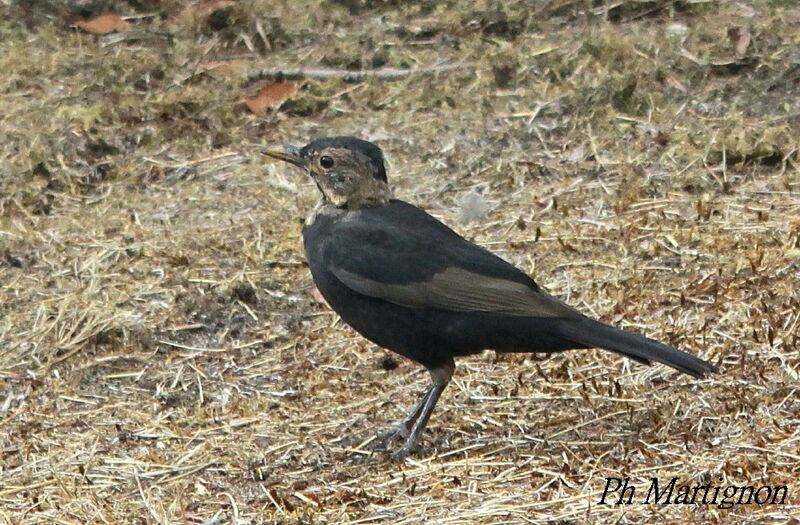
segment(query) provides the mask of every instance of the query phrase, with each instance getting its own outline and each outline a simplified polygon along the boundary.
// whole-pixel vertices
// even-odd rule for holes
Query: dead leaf
[[[749,27],[745,26],[734,26],[728,28],[728,36],[734,46],[735,53],[738,58],[744,57],[751,42],[751,33]]]
[[[90,20],[76,22],[77,25],[86,31],[93,34],[106,34],[115,31],[119,31],[123,30],[129,26],[129,23],[124,20],[118,15],[110,14],[102,15]]]
[[[240,61],[212,61],[200,65],[200,72],[208,72],[212,71],[223,72],[235,72],[242,69],[243,65]]]
[[[277,108],[286,100],[293,97],[304,83],[302,80],[295,82],[269,84],[263,87],[256,96],[245,99],[244,104],[254,113],[259,113],[268,108]]]

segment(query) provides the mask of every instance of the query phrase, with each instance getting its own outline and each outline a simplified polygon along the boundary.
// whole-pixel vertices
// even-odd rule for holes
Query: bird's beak
[[[265,148],[262,152],[264,155],[290,163],[306,170],[306,165],[305,161],[300,154],[300,148],[289,145],[286,146],[270,147]]]

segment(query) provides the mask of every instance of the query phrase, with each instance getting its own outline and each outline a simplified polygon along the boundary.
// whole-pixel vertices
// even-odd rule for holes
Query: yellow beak
[[[293,164],[301,168],[306,169],[306,163],[300,154],[300,149],[294,146],[286,145],[287,146],[268,147],[261,151],[264,155]]]

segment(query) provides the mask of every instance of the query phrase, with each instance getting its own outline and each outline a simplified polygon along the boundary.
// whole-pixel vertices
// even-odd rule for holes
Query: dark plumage
[[[655,360],[699,379],[717,368],[699,358],[643,336],[606,325],[589,318],[546,293],[525,273],[484,249],[469,242],[425,212],[409,204],[392,198],[380,149],[373,144],[350,136],[319,139],[302,148],[287,146],[264,153],[306,169],[322,193],[322,199],[310,215],[303,230],[305,252],[315,284],[333,309],[351,326],[369,340],[426,366],[434,380],[418,405],[390,436],[402,436],[407,440],[395,456],[404,457],[413,450],[440,395],[453,374],[454,357],[473,354],[489,348],[502,352],[549,352],[596,347],[606,349],[648,365]]]

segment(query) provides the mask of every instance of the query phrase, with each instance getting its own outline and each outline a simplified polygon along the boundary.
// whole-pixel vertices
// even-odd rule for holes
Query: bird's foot
[[[383,444],[384,447],[388,448],[388,442],[395,440],[402,440],[403,444],[400,448],[390,453],[391,460],[398,463],[403,461],[416,450],[419,441],[418,436],[415,438],[411,429],[407,426],[406,422],[402,422],[398,426],[391,430],[383,433],[378,436],[376,440]]]
[[[413,452],[416,445],[415,443],[410,443],[406,442],[403,446],[394,452],[392,452],[390,456],[393,461],[398,463],[402,462]]]
[[[410,435],[410,430],[404,422],[391,429],[385,432],[383,432],[377,435],[375,440],[376,442],[385,444],[389,442],[394,440],[399,439],[407,440]]]

